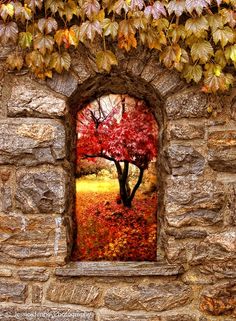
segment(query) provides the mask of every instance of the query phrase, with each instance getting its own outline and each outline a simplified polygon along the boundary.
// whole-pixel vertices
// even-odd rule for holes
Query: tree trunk
[[[132,206],[132,202],[137,191],[142,181],[143,177],[144,170],[141,168],[139,168],[140,171],[138,180],[133,189],[132,192],[131,192],[128,180],[129,176],[129,162],[127,161],[124,162],[124,167],[123,171],[122,168],[119,162],[115,161],[115,164],[117,169],[119,185],[120,193],[120,197],[122,202],[124,206],[129,208]]]

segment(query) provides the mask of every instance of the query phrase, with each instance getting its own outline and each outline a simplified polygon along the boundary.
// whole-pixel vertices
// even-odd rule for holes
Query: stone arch
[[[158,217],[159,222],[158,241],[157,247],[158,251],[157,256],[166,256],[164,246],[163,234],[165,237],[166,221],[165,199],[167,193],[166,189],[168,184],[167,177],[173,173],[178,172],[178,167],[183,165],[183,160],[179,161],[175,159],[179,157],[175,145],[172,149],[170,134],[171,128],[170,121],[189,117],[191,118],[207,116],[207,110],[206,106],[207,102],[206,96],[200,92],[198,88],[188,88],[189,86],[180,79],[177,73],[166,70],[158,61],[156,55],[149,52],[147,56],[142,52],[130,54],[127,59],[120,58],[118,66],[112,69],[110,73],[102,74],[98,72],[94,63],[82,51],[78,51],[73,58],[72,67],[71,71],[62,75],[57,75],[51,80],[47,81],[47,85],[53,90],[66,96],[67,98],[67,115],[66,119],[68,155],[75,155],[75,115],[78,110],[78,106],[82,106],[99,96],[110,93],[118,94],[125,93],[140,99],[144,99],[154,114],[158,124],[159,130],[159,146],[158,169],[159,184],[158,188],[159,192]],[[68,218],[70,227],[67,238],[72,246],[74,236],[72,232],[74,230],[71,218],[74,212],[74,208],[70,206]],[[75,178],[75,170],[73,166],[69,166],[71,186],[75,186],[73,179]],[[187,149],[183,151],[186,157],[193,152]],[[68,159],[70,164],[74,164],[74,157]],[[69,260],[71,249],[69,245],[67,260]],[[71,189],[68,194],[73,196],[75,191]],[[195,157],[198,159],[198,155],[190,156],[190,158]],[[75,205],[74,198],[71,203]],[[191,161],[187,161],[187,167]]]

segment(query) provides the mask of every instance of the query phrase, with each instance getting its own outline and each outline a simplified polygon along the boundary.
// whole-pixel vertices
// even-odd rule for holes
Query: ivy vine
[[[99,70],[109,72],[112,66],[118,64],[115,53],[109,50],[109,42],[114,42],[120,48],[128,51],[139,46],[144,46],[159,52],[159,59],[167,68],[178,70],[187,82],[202,83],[202,90],[207,93],[228,90],[235,80],[236,54],[236,0],[164,0],[160,1],[130,0],[98,0],[45,0],[25,0],[23,1],[0,1],[0,45],[5,46],[11,44],[16,47],[8,56],[6,62],[9,70],[20,70],[24,67],[29,68],[38,78],[52,77],[54,71],[60,73],[70,68],[71,60],[69,47],[78,47],[79,42],[85,43],[94,41],[95,37],[101,37],[104,48],[96,54],[96,62]]]

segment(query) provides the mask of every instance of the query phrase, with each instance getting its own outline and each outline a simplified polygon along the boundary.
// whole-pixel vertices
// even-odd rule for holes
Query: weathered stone
[[[79,83],[78,79],[69,72],[65,72],[62,74],[54,74],[54,76],[52,78],[47,80],[47,85],[52,89],[57,92],[69,97],[75,92]]]
[[[201,293],[200,302],[200,309],[205,312],[212,315],[216,316],[223,315],[228,315],[230,314],[236,317],[236,282],[226,282],[224,283],[220,283],[216,285],[207,288]]]
[[[57,97],[48,91],[44,89],[38,88],[36,84],[30,83],[29,79],[25,79],[21,83],[17,83],[13,88],[10,98],[7,104],[8,108],[8,116],[30,116],[50,118],[53,117],[60,117],[64,116],[66,108],[66,104],[64,100]]]
[[[154,80],[154,79],[158,77],[165,72],[165,70],[162,64],[161,64],[156,56],[151,56],[149,60],[146,63],[141,74],[141,78],[145,80],[146,82],[150,82]]]
[[[179,74],[176,72],[166,70],[160,75],[162,76],[159,75],[151,82],[152,86],[159,92],[162,97],[164,97],[169,94],[175,91],[178,86],[178,88],[184,85],[183,81],[180,78]]]
[[[84,276],[111,276],[115,277],[122,276],[128,277],[129,276],[155,276],[159,275],[164,276],[177,275],[182,273],[184,269],[180,266],[168,264],[165,260],[159,260],[155,263],[149,262],[78,262],[80,263],[74,262],[69,264],[65,267],[59,268],[56,269],[55,274],[59,276],[67,277]]]
[[[12,275],[12,270],[7,268],[0,268],[0,277],[11,277]]]
[[[62,124],[58,120],[40,119],[2,119],[0,122],[0,164],[29,165],[33,165],[45,163],[55,163],[56,160],[65,158],[65,130]]]
[[[29,268],[25,269],[19,270],[18,271],[17,273],[20,279],[20,280],[25,281],[35,281],[44,282],[48,280],[49,278],[49,273],[45,273],[45,268]]]
[[[201,273],[201,271],[196,268],[191,268],[183,275],[181,279],[185,284],[196,285],[207,285],[214,284],[215,280],[214,276],[212,275],[208,275]]]
[[[90,65],[87,55],[83,54],[83,50],[76,50],[72,55],[72,61],[71,68],[78,78],[78,84],[81,84],[91,77],[94,76],[95,76],[95,74]]]
[[[27,289],[26,285],[17,283],[16,282],[0,281],[0,301],[2,302],[6,301],[7,302],[11,301],[9,302],[21,303],[25,302],[27,293]]]
[[[165,237],[163,241],[163,244],[167,258],[169,263],[174,264],[178,263],[181,264],[187,263],[190,259],[194,249],[196,245],[197,240],[193,240],[189,239],[187,241],[185,240],[177,240],[173,237]]]
[[[152,284],[133,286],[119,287],[119,286],[110,288],[105,295],[105,306],[111,309],[116,311],[123,310],[135,310],[158,311],[163,311],[173,309],[173,308],[183,306],[190,302],[191,298],[191,289],[187,286],[183,284],[177,283],[172,282],[171,284],[159,284],[161,285]]]
[[[171,168],[172,175],[176,176],[193,174],[197,175],[202,173],[204,169],[205,162],[204,158],[201,154],[191,147],[189,146],[176,145],[172,145],[168,148],[167,152],[167,156],[170,168]]]
[[[196,247],[192,255],[191,260],[192,264],[198,264],[210,262],[224,261],[224,262],[236,259],[236,231],[228,229],[228,231],[214,234],[210,234],[207,238]]]
[[[228,221],[230,225],[235,226],[236,224],[236,184],[229,184],[228,189],[228,193],[227,193],[228,198],[227,203],[228,201],[229,214]]]
[[[174,216],[170,215],[167,216],[167,221],[169,225],[170,226],[174,227],[191,226],[197,226],[195,225],[204,226],[209,226],[224,222],[223,221],[223,214],[220,213],[216,211],[202,209],[200,210],[191,211],[187,211],[182,215],[178,215]]]
[[[208,143],[208,163],[214,170],[226,172],[231,172],[236,173],[236,131],[231,130],[229,131],[221,131],[213,132],[209,134]]]
[[[232,260],[228,262],[220,262],[216,263],[212,262],[208,264],[204,264],[203,266],[200,266],[200,271],[202,271],[202,273],[207,274],[214,275],[216,278],[221,279],[236,279],[236,260]]]
[[[205,180],[194,175],[190,175],[186,177],[171,177],[167,180],[166,195],[166,199],[167,209],[169,212],[169,207],[173,204],[184,206],[189,205],[194,208],[212,209],[220,209],[222,206],[224,201],[223,184],[212,180]]]
[[[17,189],[15,198],[16,198],[18,206],[24,213],[63,213],[65,209],[66,197],[66,173],[61,169],[50,167],[41,168],[33,169],[25,171],[26,170],[22,170],[17,173]]]
[[[0,217],[1,222],[0,229],[0,262],[7,264],[25,265],[28,263],[31,265],[47,266],[64,263],[64,261],[67,255],[66,230],[60,217],[54,217],[50,215],[24,216],[16,213],[9,215],[8,220],[5,215]],[[42,274],[40,277],[37,273],[32,275],[32,278],[38,279],[46,278]],[[22,277],[26,277],[28,276],[23,274]]]
[[[166,207],[166,219],[170,226],[180,227],[181,226],[189,226],[198,224],[205,226],[222,222],[222,215],[221,210],[225,202],[225,199],[223,191],[223,185],[220,183],[215,181],[205,180],[194,175],[189,175],[186,177],[170,177],[167,182],[165,201]]]
[[[85,283],[79,281],[69,280],[66,282],[51,282],[46,295],[46,299],[53,302],[59,303],[76,304],[90,306],[96,306],[98,300],[101,294],[101,290],[96,286]]]
[[[236,119],[236,99],[235,96],[231,103],[231,111],[232,117],[235,121]]]
[[[23,219],[22,217],[18,215],[14,215],[14,213],[10,213],[7,215],[1,215],[0,213],[0,223],[1,221],[0,228],[0,243],[4,241],[4,243],[7,239],[11,238],[14,233],[18,233],[22,229],[23,225]]]
[[[1,321],[41,321],[49,321],[47,320],[54,321],[95,321],[95,315],[93,312],[89,312],[81,311],[77,308],[76,310],[68,309],[57,308],[35,307],[24,307],[20,308],[20,307],[11,306],[9,307],[0,307],[0,317]]]
[[[2,205],[1,207],[3,212],[7,212],[6,213],[12,210],[12,192],[11,187],[7,186],[2,186],[1,189],[1,195]]]
[[[199,139],[203,139],[205,134],[205,130],[203,125],[194,124],[188,123],[188,120],[187,122],[175,123],[174,124],[170,122],[168,125],[168,133],[169,139],[178,140],[188,140]]]
[[[105,312],[99,314],[99,321],[195,321],[197,320],[195,315],[189,315],[180,313],[171,315],[164,315],[150,314],[150,315],[146,313],[144,314],[117,314],[111,314]]]
[[[185,227],[183,230],[177,229],[170,229],[166,230],[166,233],[171,236],[174,236],[175,239],[187,239],[185,238],[198,239],[204,238],[209,234],[205,231],[202,231],[197,229],[191,230],[193,229],[187,230]]]
[[[189,90],[185,90],[171,96],[167,98],[165,106],[168,118],[170,119],[191,118],[197,118],[206,117],[208,113],[207,110],[207,96],[199,91],[198,89],[191,89]]]
[[[34,284],[32,287],[32,303],[39,304],[42,302],[43,296],[43,287],[40,285]]]

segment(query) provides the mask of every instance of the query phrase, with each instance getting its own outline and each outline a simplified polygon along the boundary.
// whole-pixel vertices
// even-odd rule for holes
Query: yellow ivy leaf
[[[213,15],[209,15],[207,16],[207,20],[213,32],[220,28],[220,29],[223,28],[224,25],[222,16],[219,14],[215,14]]]
[[[9,16],[12,18],[14,14],[14,6],[10,3],[6,4],[2,4],[0,7],[0,15],[4,21],[5,22]]]
[[[54,43],[54,41],[53,37],[49,35],[45,35],[40,33],[38,33],[34,39],[34,49],[38,49],[43,55],[45,55],[47,51],[52,52]]]
[[[215,57],[214,57],[217,64],[219,64],[223,69],[227,64],[227,63],[224,52],[222,49],[220,49],[215,52]]]
[[[64,9],[64,2],[61,0],[46,0],[45,2],[45,6],[46,10],[49,10],[50,9],[53,14],[54,14],[60,10],[63,11]]]
[[[69,54],[70,53],[65,52],[61,53],[57,52],[54,52],[51,56],[50,66],[55,69],[58,73],[62,73],[62,72],[64,69],[68,71],[70,67],[71,63],[71,58]]]
[[[5,23],[2,21],[0,21],[0,43],[2,43],[4,45],[11,43],[16,43],[18,35],[18,27],[16,23],[12,21],[7,23]]]
[[[199,65],[186,65],[185,64],[184,69],[182,74],[184,78],[185,78],[188,83],[192,80],[197,83],[201,80],[203,73],[202,67]]]
[[[113,39],[117,36],[119,26],[117,22],[116,21],[112,21],[108,18],[107,18],[103,20],[101,24],[103,29],[103,32],[104,36],[108,36],[111,35]]]
[[[119,35],[118,40],[118,46],[119,48],[123,48],[127,51],[129,51],[132,47],[135,48],[137,47],[137,41],[134,34],[132,33],[130,33],[130,35],[126,37],[122,35]]]
[[[117,59],[113,52],[110,51],[110,50],[107,50],[103,51],[99,51],[97,54],[96,58],[96,62],[98,67],[100,71],[104,70],[108,72],[111,70],[111,66],[113,65],[117,65],[118,63]]]
[[[205,40],[201,40],[196,43],[193,44],[191,48],[191,54],[193,61],[197,61],[198,60],[202,63],[206,63],[214,54],[213,48],[209,42]]]
[[[235,40],[235,34],[233,30],[229,27],[227,26],[223,29],[218,29],[213,32],[213,39],[215,44],[217,44],[219,42],[221,43],[222,47],[224,47],[229,43],[233,43]]]
[[[32,47],[31,46],[33,37],[31,33],[29,32],[22,32],[19,34],[19,38],[18,42],[21,47],[22,48],[24,49]]]
[[[205,30],[207,31],[209,27],[209,24],[207,20],[204,16],[200,16],[202,17],[191,18],[187,20],[185,24],[185,28],[187,32],[188,37],[189,36],[193,34],[198,37],[201,37],[203,31]]]
[[[171,46],[167,46],[160,55],[160,59],[164,64],[167,68],[169,68],[173,67],[174,63],[178,63],[180,62],[181,54],[181,49],[179,45],[177,44],[175,44]]]
[[[22,69],[24,62],[22,55],[16,52],[14,53],[9,55],[6,61],[7,64],[10,70],[18,69],[16,70],[20,71]]]
[[[26,55],[26,59],[25,59],[27,64],[30,68],[33,67],[33,68],[37,67],[43,69],[44,65],[44,58],[42,54],[37,50],[34,50]]]

